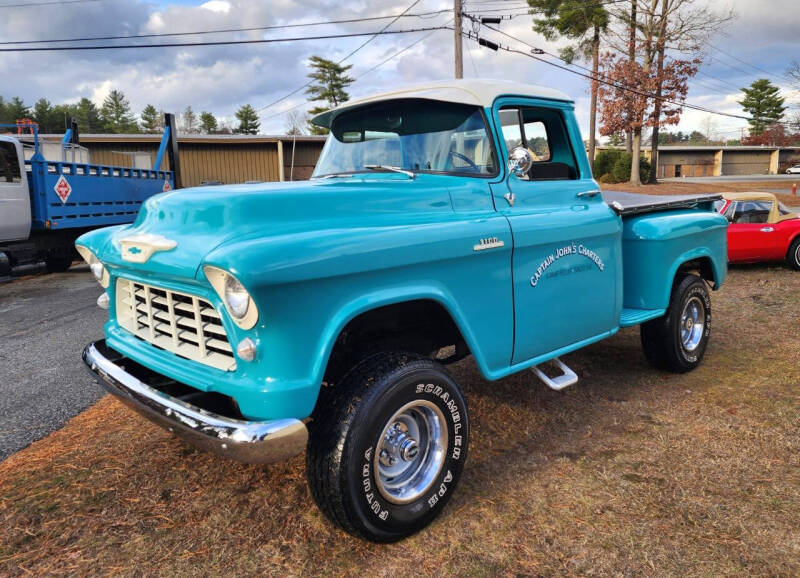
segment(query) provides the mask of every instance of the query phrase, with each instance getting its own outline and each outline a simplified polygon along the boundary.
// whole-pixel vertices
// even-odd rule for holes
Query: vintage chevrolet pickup
[[[311,181],[176,190],[147,200],[134,223],[86,233],[75,244],[104,290],[97,303],[110,311],[104,340],[89,344],[82,357],[102,385],[148,418],[202,448],[246,462],[269,463],[306,451],[306,471],[313,498],[329,520],[358,537],[385,542],[401,539],[431,523],[454,492],[467,457],[470,426],[465,396],[443,366],[470,355],[488,381],[530,368],[555,390],[575,383],[577,376],[557,357],[615,334],[622,327],[640,325],[644,355],[658,368],[679,373],[694,369],[702,359],[711,328],[709,287],[719,288],[726,275],[726,219],[712,210],[717,197],[602,196],[593,179],[569,97],[552,89],[504,82],[465,80],[429,84],[353,101],[313,119],[331,131]]]

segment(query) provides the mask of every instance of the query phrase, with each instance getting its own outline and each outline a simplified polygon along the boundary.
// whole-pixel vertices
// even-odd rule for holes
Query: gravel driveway
[[[88,266],[74,266],[69,272],[25,278],[0,285],[0,460],[64,425],[64,423],[101,397],[103,392],[93,381],[84,367],[80,357],[83,347],[91,340],[102,338],[102,329],[107,313],[95,305],[101,289],[88,272]]]

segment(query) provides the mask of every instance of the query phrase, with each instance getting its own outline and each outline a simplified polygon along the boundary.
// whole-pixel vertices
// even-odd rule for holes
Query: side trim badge
[[[473,251],[481,251],[495,248],[499,248],[504,246],[504,242],[496,237],[486,238],[480,239],[480,242],[473,247]]]

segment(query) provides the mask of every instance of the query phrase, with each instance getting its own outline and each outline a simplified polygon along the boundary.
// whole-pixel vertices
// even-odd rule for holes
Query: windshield
[[[403,99],[381,102],[340,114],[333,121],[330,134],[312,177],[370,171],[387,166],[416,172],[450,173],[471,176],[488,176],[497,174],[497,164],[481,107],[420,99]]]

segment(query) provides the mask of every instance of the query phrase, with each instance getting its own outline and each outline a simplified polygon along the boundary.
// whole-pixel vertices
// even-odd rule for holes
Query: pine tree
[[[218,128],[218,124],[217,120],[212,113],[206,111],[202,111],[200,115],[200,128],[201,132],[208,134],[212,134],[216,133]]]
[[[6,113],[10,123],[13,123],[20,119],[31,117],[31,112],[28,106],[26,106],[21,98],[17,97],[13,97],[11,101],[6,106]]]
[[[79,125],[79,129],[82,133],[89,134],[102,132],[103,126],[100,116],[100,112],[95,105],[90,99],[83,97],[74,107],[72,116],[76,119]]]
[[[532,14],[542,16],[534,19],[534,30],[540,33],[548,40],[555,40],[559,35],[575,41],[576,45],[570,45],[560,51],[563,59],[570,63],[578,57],[591,62],[593,76],[597,77],[598,73],[601,37],[606,33],[609,25],[609,14],[602,3],[587,2],[583,3],[566,0],[527,0]],[[591,83],[590,119],[590,128],[588,152],[590,163],[593,162],[595,150],[598,83],[594,79]]]
[[[249,104],[244,104],[235,114],[236,119],[239,120],[239,125],[235,132],[243,134],[258,134],[260,123],[258,119],[258,115],[254,108]]]
[[[157,110],[155,106],[151,104],[147,104],[142,111],[140,116],[141,120],[141,130],[145,133],[153,134],[161,132],[163,128],[163,115]]]
[[[104,129],[110,133],[134,133],[138,132],[138,127],[131,112],[131,107],[129,102],[122,92],[117,90],[112,90],[104,101],[100,111],[100,117]]]
[[[324,101],[326,105],[318,105],[308,110],[310,118],[331,109],[349,100],[349,95],[345,90],[355,79],[344,75],[353,65],[343,66],[333,61],[317,56],[311,56],[310,65],[312,72],[307,75],[313,82],[305,91],[311,101]],[[308,123],[311,134],[327,134],[328,129]]]
[[[11,122],[8,116],[7,104],[1,94],[0,96],[0,124],[6,124]],[[0,129],[0,133],[4,130]]]
[[[749,122],[751,136],[759,136],[769,125],[782,121],[786,109],[784,105],[785,99],[779,95],[779,88],[771,83],[768,79],[760,79],[753,82],[750,87],[741,89],[745,96],[742,101],[737,101],[752,118]]]
[[[45,98],[40,98],[35,104],[32,113],[33,119],[39,126],[39,133],[50,133],[55,132],[53,126],[51,126],[53,119],[53,108],[49,100]]]

